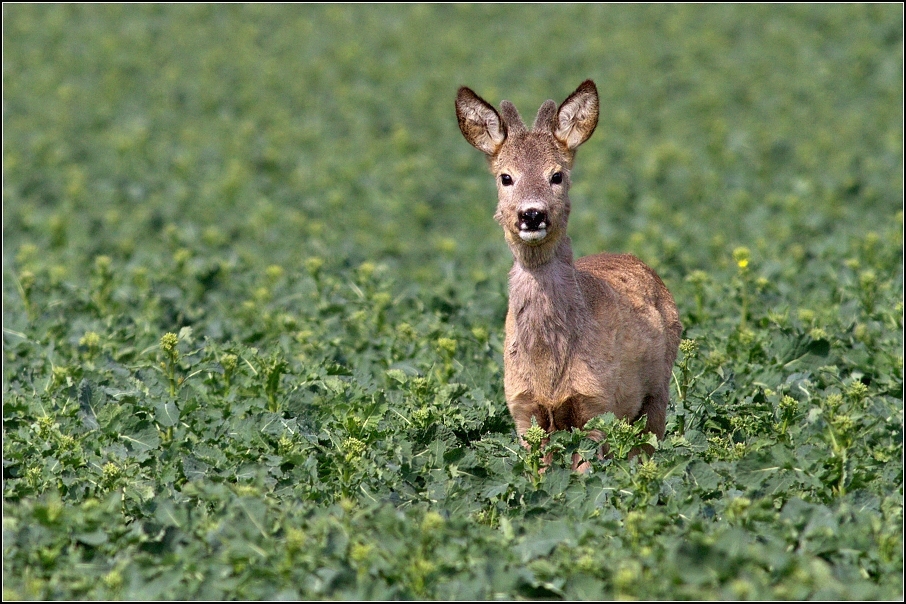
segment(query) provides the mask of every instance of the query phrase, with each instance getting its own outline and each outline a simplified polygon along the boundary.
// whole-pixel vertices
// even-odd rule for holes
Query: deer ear
[[[571,150],[574,150],[588,139],[596,128],[599,112],[599,98],[595,84],[590,80],[586,80],[560,105],[554,123],[553,135]]]
[[[458,92],[455,105],[460,130],[469,143],[489,156],[496,154],[507,137],[507,127],[495,109],[470,89],[466,87],[461,87]]]

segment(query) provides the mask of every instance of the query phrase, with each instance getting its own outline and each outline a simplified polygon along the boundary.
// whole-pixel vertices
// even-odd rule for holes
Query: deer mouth
[[[519,236],[523,241],[530,243],[537,242],[543,239],[547,236],[547,228],[541,228],[533,230],[525,229],[520,229]]]

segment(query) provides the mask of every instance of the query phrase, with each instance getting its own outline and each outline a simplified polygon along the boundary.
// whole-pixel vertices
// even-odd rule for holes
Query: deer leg
[[[524,435],[532,425],[533,417],[539,427],[549,434],[554,430],[554,417],[549,408],[525,399],[516,399],[509,404],[509,409],[516,425],[517,433],[524,448],[530,451],[531,447],[524,439]],[[545,469],[552,461],[552,453],[548,453],[543,456],[541,470],[542,474]],[[547,445],[550,439],[546,438],[541,441],[541,448]]]
[[[663,439],[665,432],[666,416],[666,412],[669,402],[669,386],[665,386],[656,394],[650,394],[645,397],[643,403],[639,416],[645,415],[647,419],[646,424],[646,430],[654,434],[659,440]]]
[[[666,411],[669,401],[669,387],[665,386],[661,391],[656,394],[650,394],[645,397],[639,416],[646,415],[646,431],[655,435],[658,440],[662,440],[665,433],[666,415]],[[644,445],[641,447],[633,448],[629,456],[631,458],[643,452],[650,456],[654,453],[654,447],[650,445]]]

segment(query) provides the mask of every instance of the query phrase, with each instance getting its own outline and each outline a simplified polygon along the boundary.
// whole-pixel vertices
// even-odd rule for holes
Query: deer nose
[[[518,212],[518,218],[519,222],[518,226],[520,230],[529,231],[536,231],[548,228],[548,217],[545,211],[534,209],[527,210]]]

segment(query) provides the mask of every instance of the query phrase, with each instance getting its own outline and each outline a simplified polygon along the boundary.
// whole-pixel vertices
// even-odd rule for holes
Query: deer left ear
[[[586,80],[560,105],[554,123],[553,135],[570,150],[574,150],[588,139],[594,131],[598,122],[599,110],[599,98],[595,84],[590,80]]]
[[[490,157],[497,153],[507,137],[507,126],[493,107],[467,87],[460,87],[455,104],[456,112],[460,129],[467,141],[475,147]]]

